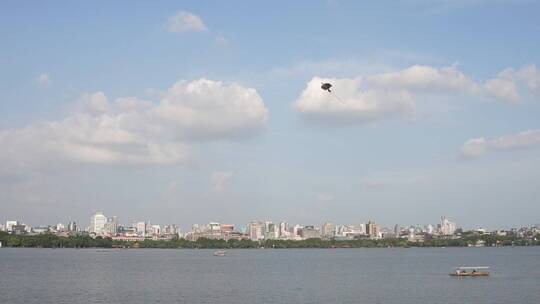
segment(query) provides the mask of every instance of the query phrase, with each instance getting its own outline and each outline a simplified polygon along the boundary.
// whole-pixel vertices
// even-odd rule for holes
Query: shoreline
[[[194,241],[178,238],[174,238],[170,240],[158,240],[146,239],[139,241],[123,241],[100,237],[93,238],[87,235],[59,236],[52,234],[28,235],[13,235],[5,233],[0,233],[0,242],[4,248],[69,248],[80,249],[85,248],[108,249],[136,249],[151,248],[174,249],[284,249],[292,248],[303,249],[337,249],[360,248],[440,248],[462,247],[473,248],[498,247],[540,246],[540,234],[526,237],[483,235],[468,235],[453,239],[442,239],[432,238],[419,242],[412,242],[403,238],[367,239],[340,240],[315,238],[303,240],[263,240],[259,241],[230,239],[229,240],[200,238]]]

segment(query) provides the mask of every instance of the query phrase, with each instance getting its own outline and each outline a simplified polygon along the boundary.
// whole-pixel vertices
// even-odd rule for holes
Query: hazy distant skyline
[[[0,7],[0,221],[19,218],[34,226],[74,220],[84,226],[95,211],[119,216],[122,222],[138,219],[162,224],[175,223],[186,225],[216,221],[243,225],[253,219],[318,225],[325,221],[354,224],[373,219],[383,226],[436,223],[442,215],[467,228],[503,228],[540,223],[540,86],[539,1],[409,1],[301,1],[273,3],[185,1],[92,3],[4,1]],[[334,96],[320,89],[320,82],[334,83]]]

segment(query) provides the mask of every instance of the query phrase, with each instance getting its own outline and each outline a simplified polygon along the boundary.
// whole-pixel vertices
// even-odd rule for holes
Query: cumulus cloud
[[[519,79],[527,80],[530,90],[540,87],[538,73],[534,67],[515,71],[503,71],[494,78],[483,83],[477,81],[458,70],[457,65],[441,68],[419,65],[415,65],[402,70],[352,78],[328,78],[314,77],[310,80],[293,106],[303,116],[309,118],[332,120],[344,123],[360,123],[389,118],[409,115],[415,111],[417,97],[421,94],[437,94],[441,95],[460,94],[467,94],[475,96],[483,96],[506,102],[514,103],[519,101],[520,97],[516,83]],[[332,95],[320,89],[321,82],[331,82],[336,89]]]
[[[500,73],[499,72],[499,77],[513,81],[519,81],[524,83],[532,94],[536,96],[540,96],[540,70],[534,65],[529,65],[523,67],[519,69],[514,69],[510,68],[506,69]]]
[[[164,124],[175,130],[175,135],[181,137],[196,138],[216,138],[245,136],[258,131],[267,123],[268,112],[262,100],[255,89],[243,87],[237,84],[224,85],[224,83],[203,79],[190,82],[181,81],[172,86],[168,91],[158,107],[153,111],[154,117]]]
[[[206,26],[200,17],[192,13],[184,11],[179,11],[176,15],[172,16],[168,19],[167,28],[169,32],[177,33],[188,32],[202,32],[207,30]]]
[[[309,119],[322,120],[329,120],[337,122],[346,123],[366,122],[399,115],[410,113],[414,110],[415,104],[413,96],[408,92],[404,90],[394,90],[362,89],[362,78],[346,79],[338,79],[314,77],[308,84],[294,104],[295,110]],[[325,82],[331,82],[335,87],[339,87],[339,96],[337,93],[329,94],[325,91],[321,90],[320,85]]]
[[[220,82],[202,79],[190,82],[179,81],[170,88],[160,102],[156,103],[132,97],[119,98],[110,102],[103,92],[82,95],[72,113],[60,121],[40,122],[18,129],[0,131],[0,162],[18,162],[31,165],[48,163],[52,161],[70,161],[91,163],[138,164],[164,164],[182,162],[188,158],[194,141],[234,138],[253,135],[264,128],[267,120],[267,110],[262,100],[254,89],[243,87],[237,84],[226,85]]]
[[[89,94],[87,93],[82,95],[77,102],[75,106],[74,113],[78,112],[85,113],[92,115],[97,115],[105,113],[109,111],[109,103],[107,98],[103,92],[96,92]]]
[[[511,79],[494,78],[490,80],[485,83],[484,88],[487,94],[500,100],[511,102],[518,102],[520,98],[517,88],[516,83]]]
[[[216,171],[212,173],[211,178],[212,186],[212,190],[216,192],[222,192],[225,188],[225,186],[228,180],[229,180],[234,176],[234,172],[232,171]]]
[[[540,129],[533,129],[524,131],[514,134],[505,135],[494,139],[489,140],[484,138],[476,138],[466,141],[462,147],[460,155],[463,157],[478,157],[492,151],[526,148],[540,145]]]
[[[471,92],[477,92],[479,89],[478,85],[470,78],[458,70],[456,64],[450,67],[436,68],[428,66],[418,65],[414,65],[410,67],[396,72],[384,73],[367,77],[367,82],[374,87],[380,87],[390,89],[400,88],[404,89],[433,91],[456,90]]]
[[[366,83],[370,86],[392,90],[398,88],[415,92],[416,93],[441,93],[446,94],[454,92],[463,93],[479,96],[488,96],[504,102],[517,102],[520,97],[517,91],[517,87],[514,79],[506,76],[503,72],[499,73],[497,77],[489,80],[484,83],[478,82],[471,77],[458,70],[457,65],[453,65],[449,67],[436,68],[428,66],[419,65],[415,65],[399,71],[380,74],[366,77]]]
[[[536,67],[535,65],[530,65],[520,69],[518,72],[518,77],[525,81],[526,81],[528,87],[531,92],[537,96],[540,96],[540,72]]]
[[[471,139],[464,143],[464,144],[461,149],[461,154],[462,156],[471,157],[476,157],[482,155],[486,152],[486,148],[487,144],[486,139],[482,137],[483,138],[477,138]]]
[[[47,86],[49,85],[51,81],[49,75],[46,73],[42,73],[35,79],[35,83],[40,86]]]

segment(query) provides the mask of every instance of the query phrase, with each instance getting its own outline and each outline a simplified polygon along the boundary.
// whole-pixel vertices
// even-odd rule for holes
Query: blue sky
[[[254,219],[285,220],[306,225],[330,220],[335,223],[360,223],[372,218],[384,225],[435,223],[442,214],[465,226],[493,228],[537,224],[540,207],[540,54],[539,1],[303,1],[263,3],[210,1],[172,2],[96,2],[92,3],[4,1],[0,6],[0,142],[4,148],[0,155],[0,220],[19,218],[32,225],[77,220],[85,225],[93,211],[101,210],[126,222],[137,219],[161,223],[180,223],[183,227],[212,220],[240,225]],[[334,83],[334,97],[318,88],[321,79]]]

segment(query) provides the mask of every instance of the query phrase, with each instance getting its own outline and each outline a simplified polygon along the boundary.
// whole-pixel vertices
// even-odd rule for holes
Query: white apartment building
[[[449,221],[446,217],[442,216],[441,219],[440,229],[440,233],[443,235],[453,235],[455,232],[457,228],[456,223]]]
[[[91,217],[90,228],[90,232],[99,235],[105,233],[104,229],[107,223],[107,217],[102,213],[104,212],[97,212]]]

